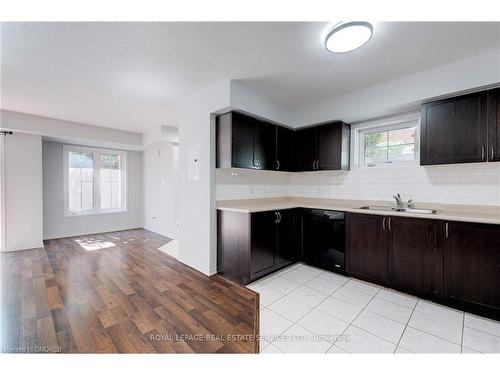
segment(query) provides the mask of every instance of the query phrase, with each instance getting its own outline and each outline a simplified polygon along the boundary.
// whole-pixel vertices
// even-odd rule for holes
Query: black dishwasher
[[[307,264],[328,270],[341,273],[345,273],[345,252],[346,246],[345,223],[345,212],[311,209],[304,209],[302,213],[302,259]]]

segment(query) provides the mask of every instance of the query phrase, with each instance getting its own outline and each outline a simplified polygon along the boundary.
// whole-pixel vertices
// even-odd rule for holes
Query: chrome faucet
[[[398,207],[402,207],[403,205],[401,197],[399,193],[398,193],[392,197],[396,200],[396,203]]]

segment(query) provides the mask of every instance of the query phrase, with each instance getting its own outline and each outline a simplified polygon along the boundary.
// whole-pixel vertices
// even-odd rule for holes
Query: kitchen
[[[311,322],[311,315],[326,311],[328,315],[314,319],[333,318],[358,330],[357,317],[364,311],[374,313],[373,322],[394,319],[401,333],[375,341],[371,347],[359,348],[339,341],[329,349],[351,351],[429,351],[425,344],[418,344],[420,332],[401,342],[401,334],[407,327],[421,329],[435,339],[434,350],[454,351],[479,349],[467,335],[468,321],[478,315],[496,320],[500,319],[500,209],[498,205],[498,137],[500,126],[500,89],[494,87],[472,88],[466,93],[453,93],[443,98],[429,98],[420,104],[420,111],[351,125],[341,121],[333,121],[294,129],[250,114],[233,111],[218,115],[216,121],[217,210],[218,272],[261,293],[261,317],[274,327],[280,319],[288,330],[271,330],[274,335],[293,333],[294,326],[316,334],[332,333],[327,327]],[[274,339],[260,341],[265,350],[291,352],[304,350],[323,351],[329,346],[282,343]],[[405,300],[408,315],[401,315],[369,302],[380,292],[392,295],[381,300],[390,304],[392,298]],[[353,312],[339,310],[326,308],[329,300],[352,303],[355,291],[364,293]],[[452,319],[465,320],[443,333],[439,326],[443,319]],[[414,313],[421,305],[431,310],[428,317],[419,321]],[[429,191],[418,192],[423,179],[428,180]],[[451,188],[461,187],[465,193],[448,196]],[[361,176],[348,183],[350,169]],[[331,285],[319,282],[320,277],[334,279]],[[345,327],[334,331],[339,337]],[[373,329],[369,329],[362,334],[374,334]],[[380,179],[388,181],[377,188]],[[266,331],[265,322],[261,322],[261,330]],[[447,312],[457,316],[444,318]],[[376,154],[377,146],[384,152]],[[348,290],[349,283],[357,286]]]

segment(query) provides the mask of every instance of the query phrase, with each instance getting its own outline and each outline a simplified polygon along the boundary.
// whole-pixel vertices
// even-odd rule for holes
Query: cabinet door
[[[467,307],[469,305],[488,308],[492,311],[496,311],[498,317],[500,317],[500,226],[496,225],[455,222],[448,222],[448,236],[446,240],[445,269],[445,296]]]
[[[314,165],[317,159],[317,129],[314,127],[296,131],[295,136],[295,147],[296,167],[298,171],[310,171],[315,170]]]
[[[500,88],[488,91],[488,161],[500,161]]]
[[[274,211],[251,213],[251,279],[262,276],[273,271],[276,265],[276,225],[277,217]]]
[[[333,123],[335,124],[322,125],[318,127],[318,143],[317,168],[320,170],[337,170],[341,169],[342,145],[342,123]]]
[[[281,215],[280,220],[277,225],[277,266],[280,267],[288,265],[298,260],[298,231],[297,210],[282,210],[278,212]]]
[[[253,147],[254,153],[254,161],[257,169],[270,170],[276,170],[276,127],[275,125],[258,120],[256,120],[256,124],[254,130],[254,143]]]
[[[348,214],[348,258],[349,262],[348,271],[352,276],[381,284],[387,283],[387,238],[386,223],[387,219],[383,216],[367,214]]]
[[[232,151],[231,149],[232,157],[232,167],[239,168],[255,168],[254,163],[254,152],[253,150],[254,146],[253,142],[255,123],[255,119],[236,112],[232,112]]]
[[[390,217],[387,226],[389,233],[389,256],[388,260],[389,284],[394,287],[422,296],[441,298],[443,294],[443,251],[444,229],[442,221],[413,218]]]
[[[421,108],[421,142],[420,165],[426,165],[477,162],[486,161],[487,155],[487,139],[486,92],[480,92],[454,98],[423,104]]]
[[[294,171],[294,155],[293,151],[294,135],[294,131],[290,129],[280,126],[276,126],[276,146],[277,162],[276,169],[282,171]]]

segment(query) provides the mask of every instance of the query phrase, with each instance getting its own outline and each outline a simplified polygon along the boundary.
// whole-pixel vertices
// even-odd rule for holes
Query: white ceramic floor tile
[[[272,289],[278,292],[286,294],[299,287],[301,285],[290,280],[281,277],[277,277],[269,281],[264,282],[263,284]]]
[[[461,349],[460,345],[455,344],[427,333],[415,329],[407,326],[400,341],[399,346],[414,353],[460,353]]]
[[[323,312],[338,318],[344,321],[349,323],[353,321],[356,317],[362,310],[362,307],[356,306],[332,297],[329,297],[316,308]]]
[[[302,284],[308,281],[317,276],[318,276],[319,272],[313,269],[313,270],[310,269],[305,267],[301,267],[299,268],[291,271],[283,275],[282,277],[295,282],[299,284]]]
[[[381,287],[374,284],[369,283],[353,279],[349,280],[345,286],[362,293],[369,295],[373,297],[374,296],[382,289]]]
[[[463,340],[463,346],[484,353],[500,353],[500,337],[479,331],[472,329],[468,327],[464,327]]]
[[[300,302],[288,296],[286,296],[268,306],[268,310],[269,309],[279,314],[289,320],[295,322],[301,318],[307,313],[312,310],[312,307],[302,302]]]
[[[405,325],[379,315],[366,310],[364,310],[351,324],[355,326],[375,335],[393,343],[397,344],[404,330]]]
[[[329,349],[327,353],[340,354],[350,354],[350,353],[334,345],[332,345],[330,349]]]
[[[282,350],[281,352],[276,346],[275,347],[272,343],[268,345],[259,353],[266,354],[283,354]]]
[[[349,303],[357,306],[364,307],[368,304],[373,297],[373,295],[366,294],[359,291],[350,287],[350,282],[349,282],[337,290],[332,294],[332,297],[336,298]]]
[[[463,320],[454,318],[451,319],[445,318],[440,315],[425,313],[421,311],[414,311],[409,321],[408,325],[412,327],[455,343],[461,345],[462,337]]]
[[[376,313],[390,319],[394,320],[403,324],[407,323],[413,310],[410,308],[387,301],[381,299],[376,296],[366,307],[366,310]]]
[[[396,350],[396,345],[351,325],[345,332],[346,340],[344,341],[340,340],[335,343],[336,346],[351,353],[392,353]]]
[[[465,313],[465,326],[471,328],[475,329],[479,331],[495,335],[500,337],[500,322],[470,314]]]
[[[317,305],[328,297],[328,295],[315,290],[305,286],[301,286],[288,294],[288,296],[299,301],[307,304],[313,307],[317,306]]]
[[[303,264],[301,268],[303,270],[305,270],[311,273],[312,274],[318,275],[324,272],[324,270],[311,266],[304,264]]]
[[[331,343],[320,339],[313,333],[297,325],[295,325],[282,334],[281,338],[273,343],[278,349],[286,353],[324,353],[331,347]]]
[[[412,354],[412,352],[399,346],[399,348],[398,346],[395,352],[397,354]]]
[[[346,283],[350,280],[352,280],[352,278],[345,276],[332,272],[326,271],[324,271],[318,275],[319,278],[330,281],[336,284],[340,284],[342,285]]]
[[[267,306],[280,298],[284,296],[284,294],[278,292],[272,289],[265,285],[261,284],[256,284],[251,287],[251,289],[258,293],[259,293],[260,302],[260,306],[263,307]]]
[[[288,320],[276,313],[268,309],[265,309],[260,312],[260,330],[261,342],[267,343],[272,342],[275,338],[286,330],[294,324]]]
[[[408,307],[413,309],[415,306],[418,300],[416,297],[398,292],[393,290],[387,289],[382,289],[377,295],[378,298],[391,302],[404,306]]]
[[[337,318],[315,309],[310,312],[297,322],[297,324],[306,329],[318,335],[324,336],[326,341],[327,340],[333,343],[345,330],[348,326],[350,324]]]
[[[423,300],[419,300],[415,308],[415,311],[419,311],[441,317],[445,319],[451,319],[449,320],[459,321],[464,319],[464,312],[457,310],[441,305],[428,301]]]
[[[323,293],[329,295],[331,294],[341,287],[345,282],[337,280],[331,280],[326,278],[322,278],[320,274],[320,276],[314,278],[303,285]]]
[[[480,352],[466,347],[462,347],[462,353],[465,354],[484,354]]]

